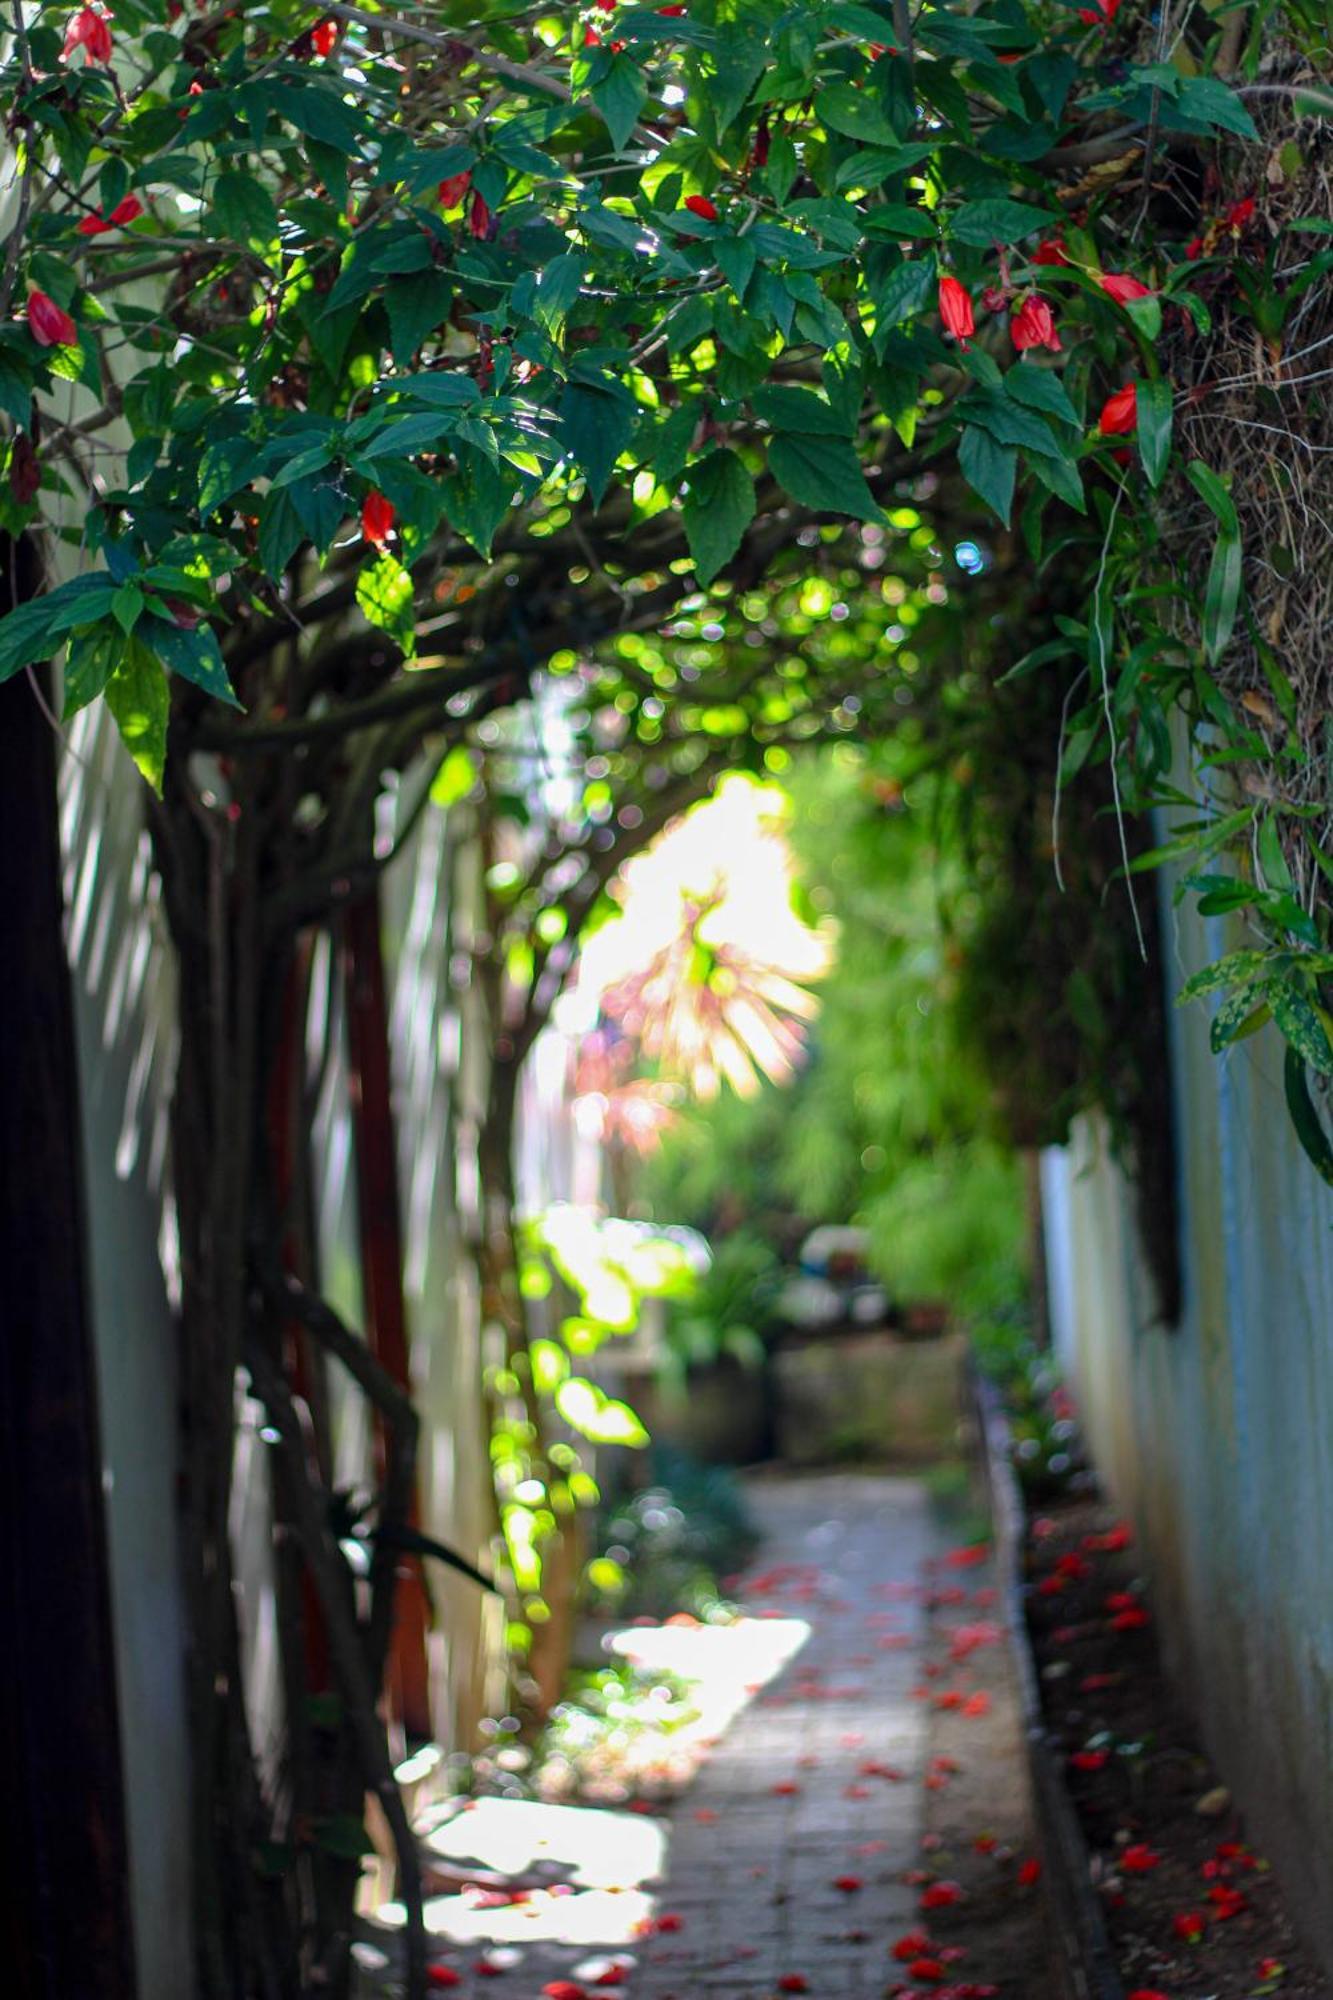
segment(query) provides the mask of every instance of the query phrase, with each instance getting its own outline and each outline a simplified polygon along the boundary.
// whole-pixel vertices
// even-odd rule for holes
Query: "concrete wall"
[[[1333,1856],[1333,1426],[1333,1192],[1320,1181],[1291,1133],[1282,1092],[1282,1040],[1271,1026],[1219,1059],[1208,1049],[1209,1002],[1196,1002],[1173,1015],[1171,1071],[1180,1131],[1184,1316],[1174,1330],[1153,1322],[1153,1294],[1137,1240],[1132,1199],[1097,1126],[1085,1122],[1069,1147],[1043,1159],[1054,1332],[1105,1484],[1139,1529],[1170,1664],[1191,1695],[1216,1758],[1260,1845],[1280,1868],[1313,1940],[1333,1965],[1333,1903],[1327,1888]],[[1235,943],[1219,925],[1171,911],[1172,985]]]

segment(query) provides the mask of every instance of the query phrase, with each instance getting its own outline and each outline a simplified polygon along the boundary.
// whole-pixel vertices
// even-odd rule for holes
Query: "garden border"
[[[995,1386],[970,1367],[970,1390],[995,1539],[996,1561],[1010,1645],[1018,1680],[1037,1830],[1065,2000],[1125,2000],[1125,1992],[1091,1883],[1090,1855],[1047,1732],[1025,1612],[1021,1559],[1026,1511],[1010,1457],[1008,1425]]]

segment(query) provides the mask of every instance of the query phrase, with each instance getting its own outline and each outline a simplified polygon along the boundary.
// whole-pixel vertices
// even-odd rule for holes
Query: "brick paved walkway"
[[[791,1663],[734,1724],[672,1816],[670,1858],[658,1908],[683,1924],[643,1945],[629,1988],[636,2000],[684,2000],[698,1992],[716,2000],[761,2000],[787,1975],[805,1975],[812,1993],[866,2000],[884,1989],[885,1942],[914,1918],[915,1894],[900,1879],[919,1859],[926,1715],[908,1693],[919,1674],[922,1619],[915,1586],[936,1542],[925,1494],[913,1480],[842,1474],[748,1482],[752,1511],[766,1538],[743,1595],[747,1613],[808,1620],[811,1635]]]
[[[917,1894],[901,1878],[920,1862],[928,1706],[908,1692],[920,1681],[925,1630],[920,1574],[940,1546],[924,1488],[913,1479],[851,1473],[752,1477],[746,1487],[764,1542],[739,1594],[747,1619],[729,1628],[655,1628],[625,1633],[622,1650],[687,1674],[715,1736],[699,1774],[675,1802],[646,1814],[482,1800],[443,1809],[426,1846],[476,1881],[525,1885],[513,1900],[448,1893],[426,1903],[439,1984],[451,1984],[461,1999],[530,2000],[560,1989],[589,1995],[607,1979],[629,2000],[769,2000],[786,1988],[828,2000],[878,2000],[886,1985],[886,1943],[914,1922]],[[391,1932],[357,1947],[362,2000],[401,1991]]]

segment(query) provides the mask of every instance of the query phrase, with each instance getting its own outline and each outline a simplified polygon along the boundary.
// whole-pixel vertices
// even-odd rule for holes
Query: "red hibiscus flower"
[[[396,519],[396,511],[391,501],[377,490],[372,490],[363,501],[361,512],[361,523],[363,535],[367,541],[378,547],[383,547]]]
[[[804,1975],[797,1973],[781,1975],[777,1981],[777,1990],[782,1993],[806,1994],[810,1991],[809,1982]],[[660,11],[684,12],[684,8]]]
[[[113,210],[109,218],[104,218],[100,207],[78,225],[78,233],[89,237],[97,235],[110,228],[125,226],[143,213],[143,204],[137,196],[132,194],[124,197]]]
[[[939,1960],[928,1956],[912,1960],[907,1967],[908,1976],[914,1979],[937,1985],[947,1978],[947,1967]]]
[[[72,318],[45,293],[34,289],[28,296],[26,312],[28,327],[37,343],[42,347],[76,345],[78,341],[77,328]]]
[[[684,1927],[684,1917],[678,1913],[666,1912],[656,1917],[653,1921],[653,1928],[659,1934],[671,1934],[681,1932]]]
[[[1278,1958],[1269,1956],[1260,1960],[1257,1968],[1259,1978],[1266,1981],[1282,1977],[1286,1969],[1283,1961]]]
[[[1159,1852],[1153,1849],[1147,1843],[1136,1843],[1127,1846],[1119,1857],[1118,1866],[1121,1872],[1138,1873],[1152,1872],[1159,1866],[1162,1858]]]
[[[1110,1621],[1111,1629],[1121,1632],[1142,1629],[1150,1624],[1150,1615],[1142,1606],[1136,1606],[1117,1613]]]
[[[1176,1913],[1172,1920],[1172,1927],[1175,1934],[1181,1941],[1193,1944],[1199,1942],[1205,1934],[1207,1919],[1204,1912],[1197,1910],[1187,1910]]]
[[[572,1981],[558,1979],[547,1983],[542,1989],[543,2000],[587,2000],[587,1994],[583,1987]]]
[[[444,209],[451,209],[460,205],[470,186],[471,180],[470,172],[466,171],[446,178],[439,183],[437,193],[439,202]]]
[[[892,1947],[892,1957],[900,1962],[908,1962],[923,1955],[928,1954],[933,1951],[933,1944],[928,1934],[922,1931],[913,1931],[903,1935]]]
[[[712,222],[718,221],[718,211],[714,203],[706,196],[696,194],[686,197],[684,204],[685,208],[697,217]]]
[[[67,24],[62,58],[67,61],[78,48],[83,48],[88,65],[109,65],[112,54],[112,39],[108,16],[90,6],[80,9]]]
[[[1046,239],[1039,244],[1032,258],[1032,262],[1040,266],[1069,267],[1070,261],[1064,243],[1057,239]]]
[[[1137,427],[1137,384],[1130,383],[1107,399],[1100,414],[1098,425],[1100,432],[1105,436],[1129,434]]]
[[[972,300],[964,286],[952,276],[945,276],[939,282],[939,309],[944,328],[964,345],[975,330],[975,320]]]
[[[1071,1754],[1068,1761],[1072,1768],[1082,1772],[1095,1772],[1103,1769],[1109,1760],[1109,1752],[1103,1749],[1077,1751]]]
[[[862,1878],[851,1874],[843,1874],[834,1879],[833,1886],[844,1894],[851,1894],[860,1891],[863,1886]]]
[[[1253,216],[1256,205],[1254,197],[1248,197],[1234,204],[1228,209],[1224,218],[1224,224],[1227,228],[1239,231],[1245,227]]]
[[[491,210],[480,192],[474,191],[468,213],[468,229],[473,237],[480,240],[488,237],[491,220]]]
[[[1136,1989],[1127,1996],[1127,2000],[1169,2000],[1169,1996],[1157,1989]]]
[[[1035,294],[1024,302],[1012,319],[1010,329],[1014,346],[1019,352],[1036,347],[1045,347],[1053,351],[1060,351],[1061,344],[1049,305]],[[1079,1573],[1070,1567],[1066,1573],[1073,1575]]]
[[[450,1988],[459,1986],[462,1982],[461,1975],[452,1967],[439,1964],[428,1966],[426,1976],[428,1985],[437,1988]]]
[[[1129,274],[1105,273],[1099,276],[1098,282],[1104,293],[1118,303],[1127,304],[1132,300],[1151,296],[1151,289]],[[1103,1541],[1094,1541],[1090,1545],[1096,1547],[1107,1546]]]
[[[315,24],[311,31],[311,43],[315,53],[326,58],[336,46],[340,32],[340,24],[332,18],[327,18]]]
[[[964,1569],[978,1566],[987,1560],[989,1553],[989,1544],[982,1543],[958,1547],[948,1552],[943,1558],[943,1566],[952,1569]],[[946,279],[942,283],[956,284],[956,280]]]
[[[962,1891],[958,1883],[948,1880],[943,1880],[931,1884],[924,1890],[918,1906],[924,1911],[936,1910],[955,1906],[962,1900]]]
[[[1119,9],[1122,0],[1097,0],[1097,7],[1080,9],[1079,18],[1086,25],[1110,25]]]
[[[1042,1876],[1042,1864],[1039,1859],[1033,1857],[1024,1861],[1018,1870],[1017,1879],[1021,1886],[1033,1886]]]

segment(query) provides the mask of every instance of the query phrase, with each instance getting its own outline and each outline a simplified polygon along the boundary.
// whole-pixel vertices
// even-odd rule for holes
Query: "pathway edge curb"
[[[1125,2000],[1125,1992],[1108,1940],[1101,1911],[1091,1886],[1090,1855],[1043,1718],[1038,1678],[1026,1621],[1021,1558],[1026,1510],[1010,1456],[1008,1424],[995,1387],[972,1368],[971,1394],[995,1537],[996,1563],[1006,1616],[1006,1629],[1018,1680],[1035,1815],[1065,2000]]]

